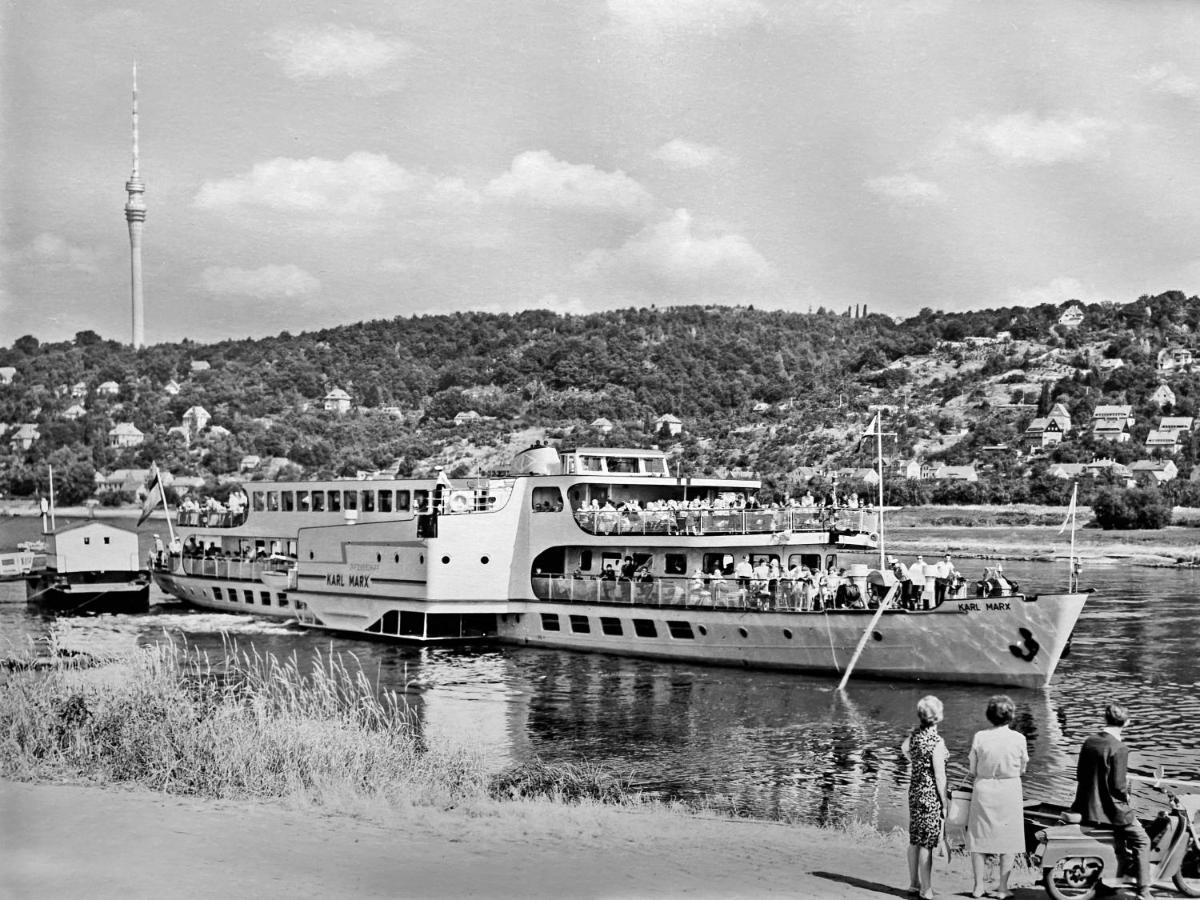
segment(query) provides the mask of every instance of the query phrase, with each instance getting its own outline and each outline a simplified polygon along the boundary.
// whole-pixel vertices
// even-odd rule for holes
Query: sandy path
[[[877,898],[905,896],[906,871],[902,847],[869,838],[856,842],[839,833],[768,823],[699,819],[658,812],[627,812],[598,808],[567,808],[535,804],[474,812],[411,809],[384,825],[264,804],[207,801],[112,789],[0,782],[0,896],[7,898],[260,898],[419,897],[576,898],[747,897]],[[945,898],[971,884],[965,859],[938,863],[937,885]],[[1026,888],[1018,898],[1044,896]]]

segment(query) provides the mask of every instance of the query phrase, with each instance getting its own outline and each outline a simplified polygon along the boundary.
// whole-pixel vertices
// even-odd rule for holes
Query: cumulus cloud
[[[100,272],[100,264],[108,255],[104,252],[94,248],[75,245],[57,234],[41,233],[34,238],[26,245],[6,255],[12,262],[64,271],[72,271],[87,274],[96,274]]]
[[[766,280],[772,274],[769,264],[743,236],[697,226],[688,210],[678,209],[667,219],[648,225],[615,250],[601,249],[593,251],[578,267],[577,274],[585,278],[648,291],[665,290],[701,296],[735,294]]]
[[[337,77],[359,79],[381,87],[397,87],[399,82],[392,76],[398,75],[398,66],[413,53],[413,47],[407,42],[397,38],[379,36],[369,31],[332,25],[319,27],[283,28],[272,32],[266,39],[267,56],[278,63],[287,77],[296,80],[319,80]]]
[[[767,8],[758,0],[608,0],[608,12],[615,20],[633,29],[644,36],[657,37],[673,32],[688,31],[700,31],[715,32],[744,27],[767,17]]]
[[[1040,118],[1029,111],[1001,116],[980,116],[968,122],[960,122],[951,129],[950,142],[952,146],[970,146],[981,149],[1008,164],[1019,165],[1051,165],[1063,162],[1088,159],[1105,155],[1108,137],[1117,129],[1114,124],[1104,119],[1078,114]]]
[[[903,173],[898,175],[875,177],[864,182],[864,186],[870,191],[904,206],[924,206],[943,202],[945,198],[943,192],[937,184],[923,180],[910,173]]]
[[[313,294],[320,290],[321,285],[318,279],[295,265],[268,265],[255,269],[245,269],[233,267],[207,267],[201,275],[201,285],[212,294],[246,296],[260,299],[277,298],[293,298]]]
[[[194,199],[195,207],[212,210],[265,209],[293,215],[311,214],[329,226],[331,217],[341,224],[363,224],[389,210],[470,206],[478,201],[478,195],[457,178],[441,179],[407,170],[382,154],[355,152],[340,161],[320,158],[298,159],[278,158],[258,163],[247,173],[233,178],[203,183]]]
[[[1200,83],[1183,72],[1173,63],[1148,67],[1135,75],[1136,80],[1148,87],[1151,91],[1188,99],[1200,97]]]
[[[1095,294],[1076,279],[1068,277],[1058,277],[1042,285],[1024,288],[1012,288],[1008,293],[1010,303],[1016,305],[1033,306],[1045,303],[1057,304],[1074,299],[1084,299]]]
[[[724,157],[722,153],[717,147],[693,142],[679,138],[675,138],[659,147],[653,152],[652,156],[669,167],[676,169],[701,169],[712,165]]]
[[[579,209],[639,216],[650,213],[657,205],[650,193],[638,182],[621,171],[606,172],[587,164],[574,164],[558,160],[546,150],[524,152],[515,157],[509,170],[491,181],[484,191],[490,197],[551,209]]]

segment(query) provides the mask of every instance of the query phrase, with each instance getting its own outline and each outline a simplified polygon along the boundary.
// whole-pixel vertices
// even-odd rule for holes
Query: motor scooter
[[[1133,873],[1126,873],[1119,863],[1111,827],[1082,825],[1080,816],[1064,807],[1046,803],[1032,803],[1025,806],[1026,843],[1031,866],[1042,873],[1041,884],[1053,900],[1092,900],[1101,882],[1113,888],[1134,886]],[[1150,869],[1153,887],[1175,890],[1188,897],[1200,897],[1200,793],[1177,792],[1171,788],[1185,785],[1200,789],[1200,783],[1130,775],[1130,780],[1146,783],[1165,796],[1167,807],[1154,818],[1141,820],[1151,840]]]

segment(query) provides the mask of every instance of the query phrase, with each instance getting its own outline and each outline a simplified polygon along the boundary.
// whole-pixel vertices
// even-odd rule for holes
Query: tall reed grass
[[[163,791],[217,798],[303,798],[320,803],[353,797],[419,804],[451,805],[487,794],[487,775],[479,757],[457,747],[425,744],[410,712],[391,693],[380,696],[361,670],[339,657],[321,656],[309,674],[302,672],[294,656],[283,662],[272,656],[229,648],[218,666],[204,656],[168,642],[146,650],[92,677],[69,665],[5,674],[0,697],[0,775],[28,779],[79,777],[102,782],[128,782]]]

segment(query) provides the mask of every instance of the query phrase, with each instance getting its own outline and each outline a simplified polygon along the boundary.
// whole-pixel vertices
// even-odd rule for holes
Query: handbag
[[[950,793],[950,801],[947,815],[946,824],[965,828],[968,824],[973,788],[967,787],[953,789]]]

